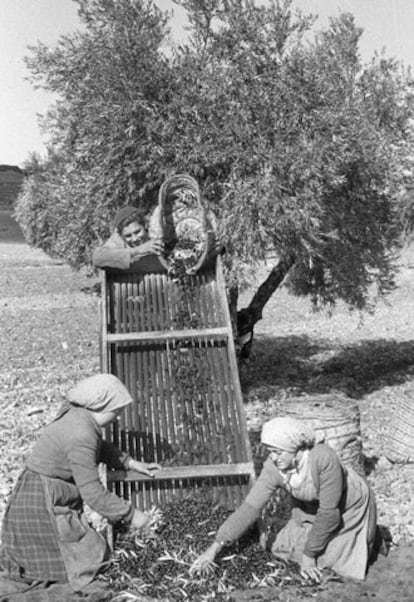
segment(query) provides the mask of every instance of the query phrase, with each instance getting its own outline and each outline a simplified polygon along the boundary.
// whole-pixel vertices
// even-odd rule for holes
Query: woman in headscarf
[[[277,556],[299,562],[302,576],[318,582],[321,577],[321,569],[328,567],[342,576],[362,580],[365,576],[375,536],[376,524],[376,511],[375,498],[366,481],[351,468],[342,465],[335,451],[325,444],[317,442],[315,432],[307,425],[298,420],[288,417],[278,417],[265,423],[262,430],[261,441],[268,451],[268,457],[256,482],[242,504],[223,524],[217,532],[215,540],[204,553],[199,556],[191,567],[191,571],[202,571],[211,564],[222,547],[235,541],[257,520],[276,488],[282,488],[292,495],[292,512],[290,520],[277,532],[271,546],[271,551]]]
[[[143,260],[159,272],[162,267],[150,257],[162,253],[164,246],[162,240],[159,236],[152,238],[149,237],[147,220],[144,212],[136,207],[129,206],[125,206],[118,211],[115,216],[113,225],[114,231],[105,243],[94,250],[92,256],[92,262],[95,267],[104,268],[112,268],[124,270],[128,270],[134,267],[138,268],[142,265]]]
[[[68,583],[77,591],[93,580],[97,573],[105,568],[109,557],[106,540],[90,526],[83,511],[84,503],[112,523],[121,523],[139,529],[145,526],[149,520],[148,515],[132,507],[129,502],[106,490],[99,477],[98,464],[103,461],[109,468],[132,469],[150,476],[159,465],[138,462],[102,438],[102,429],[116,419],[123,408],[132,402],[131,396],[121,381],[111,374],[100,374],[82,380],[71,390],[53,422],[47,426],[26,461],[26,465],[15,486],[5,511],[2,528],[2,553],[10,578],[32,584],[36,582]]]

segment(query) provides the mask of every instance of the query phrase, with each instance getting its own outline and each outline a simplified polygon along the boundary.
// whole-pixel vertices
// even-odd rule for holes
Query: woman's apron
[[[317,564],[319,568],[328,567],[342,576],[362,580],[365,576],[368,564],[370,544],[374,538],[376,518],[375,513],[375,502],[373,494],[368,485],[351,467],[343,468],[346,481],[346,498],[341,513],[341,525],[338,531],[328,543],[322,554],[317,557]],[[271,549],[274,554],[300,563],[306,542],[315,520],[316,510],[317,491],[312,478],[309,460],[305,469],[303,479],[297,485],[287,486],[292,495],[292,517],[288,522],[277,534]]]
[[[3,542],[6,555],[9,573],[12,578],[23,578],[26,582],[31,580],[69,582],[75,591],[80,590],[93,580],[97,573],[107,566],[108,554],[106,540],[90,526],[82,510],[82,501],[75,485],[64,481],[43,476],[28,470],[24,470],[12,494],[6,509],[3,525]]]

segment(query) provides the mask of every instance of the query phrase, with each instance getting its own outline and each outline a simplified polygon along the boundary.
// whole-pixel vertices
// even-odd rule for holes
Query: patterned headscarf
[[[303,447],[308,448],[312,448],[316,441],[316,434],[312,428],[299,420],[289,417],[278,417],[266,422],[263,426],[261,436],[261,442],[266,445],[280,449],[285,451],[294,452]]]
[[[129,392],[122,382],[115,376],[111,374],[99,374],[81,380],[75,387],[68,392],[67,397],[68,402],[72,405],[79,406],[97,412],[105,412],[114,411],[132,403],[132,398]]]

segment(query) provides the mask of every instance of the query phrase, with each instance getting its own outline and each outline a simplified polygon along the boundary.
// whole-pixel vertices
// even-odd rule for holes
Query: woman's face
[[[270,446],[266,446],[267,450],[272,461],[279,470],[289,470],[295,468],[295,463],[297,452],[293,452],[279,449],[280,448]]]
[[[120,415],[121,411],[121,409],[118,410],[105,412],[94,412],[95,419],[101,428],[108,426],[111,423]]]
[[[147,238],[147,234],[145,226],[136,221],[135,221],[130,224],[122,229],[121,235],[126,244],[130,247],[138,246],[144,242]]]

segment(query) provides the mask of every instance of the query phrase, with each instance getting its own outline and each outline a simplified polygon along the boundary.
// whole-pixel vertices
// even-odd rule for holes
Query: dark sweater
[[[48,477],[56,479],[54,504],[65,506],[65,497],[72,496],[74,489],[71,483],[75,485],[83,501],[93,510],[97,512],[113,523],[121,519],[128,521],[132,518],[133,509],[129,503],[106,490],[100,480],[98,470],[98,463],[103,462],[110,468],[125,468],[130,457],[102,438],[102,433],[100,428],[89,411],[83,408],[73,407],[57,420],[48,425],[35,445],[26,463],[28,469]]]

